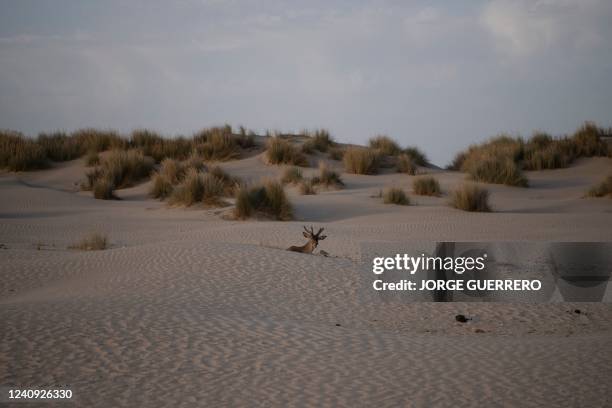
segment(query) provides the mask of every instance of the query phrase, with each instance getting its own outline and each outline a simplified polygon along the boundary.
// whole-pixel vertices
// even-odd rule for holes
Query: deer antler
[[[317,237],[319,236],[324,229],[322,226],[322,229],[321,227],[315,235]]]

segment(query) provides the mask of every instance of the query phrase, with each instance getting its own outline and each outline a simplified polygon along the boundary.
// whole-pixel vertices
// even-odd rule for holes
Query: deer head
[[[291,246],[288,250],[297,252],[308,253],[312,253],[317,246],[319,241],[323,240],[328,236],[320,234],[323,232],[324,228],[320,228],[317,233],[314,233],[314,228],[311,226],[309,230],[305,225],[304,227],[303,236],[309,240],[305,245],[301,246]]]

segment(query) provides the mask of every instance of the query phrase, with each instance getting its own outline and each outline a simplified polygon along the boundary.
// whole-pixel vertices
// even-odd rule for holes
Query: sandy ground
[[[384,185],[410,188],[413,176],[394,174],[371,176],[343,175],[348,188],[305,197],[290,189],[298,221],[288,222],[222,220],[220,209],[171,209],[147,197],[148,183],[118,192],[122,201],[99,201],[75,188],[85,169],[80,159],[40,172],[0,175],[0,385],[69,384],[79,406],[389,406],[612,406],[612,306],[608,304],[513,304],[435,303],[393,304],[373,303],[361,298],[356,269],[361,243],[382,241],[453,240],[612,241],[612,199],[582,199],[583,193],[612,170],[611,158],[582,159],[568,169],[527,173],[533,188],[525,189],[489,185],[494,213],[466,213],[447,207],[448,197],[426,198],[412,195],[413,207],[387,206],[374,196]],[[312,256],[284,251],[287,246],[304,243],[300,231],[305,223],[325,227],[329,237],[319,245],[333,257]],[[232,174],[249,179],[278,176],[281,168],[264,165],[258,155],[221,166]],[[67,248],[92,231],[108,234],[112,246],[109,250],[84,252]],[[463,174],[433,170],[446,193],[463,181]],[[459,312],[478,318],[467,324],[457,323],[453,317]]]

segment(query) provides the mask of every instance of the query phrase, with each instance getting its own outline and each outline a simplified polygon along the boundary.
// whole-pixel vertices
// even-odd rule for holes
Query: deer
[[[304,228],[303,236],[309,240],[305,245],[301,246],[291,246],[286,250],[297,252],[311,254],[318,245],[319,241],[323,240],[328,236],[324,235],[320,235],[325,228],[320,228],[315,235],[312,225],[309,230],[305,225]]]

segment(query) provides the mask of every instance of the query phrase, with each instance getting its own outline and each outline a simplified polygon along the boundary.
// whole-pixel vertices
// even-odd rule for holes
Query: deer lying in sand
[[[320,235],[324,228],[320,228],[315,235],[312,225],[309,230],[305,225],[303,233],[304,237],[308,239],[308,241],[305,245],[301,246],[292,246],[287,249],[290,251],[305,253],[311,254],[317,246],[319,241],[323,240],[328,236],[324,235]]]

